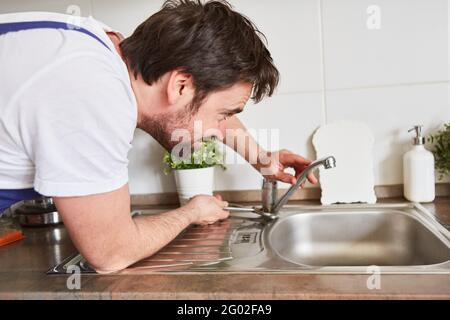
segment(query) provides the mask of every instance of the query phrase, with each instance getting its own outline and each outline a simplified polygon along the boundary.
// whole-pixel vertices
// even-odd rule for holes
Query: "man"
[[[284,172],[284,167],[293,167],[298,175],[310,161],[285,150],[275,153],[259,152],[258,146],[235,115],[242,110],[250,98],[257,102],[272,94],[278,82],[278,72],[257,30],[249,20],[233,10],[226,2],[185,1],[167,1],[161,10],[142,23],[128,39],[91,18],[84,18],[75,24],[73,17],[50,13],[24,13],[0,15],[0,203],[4,208],[17,201],[43,195],[52,197],[74,243],[80,252],[99,273],[114,272],[156,252],[191,224],[208,224],[228,217],[227,204],[218,197],[200,195],[193,198],[184,206],[157,216],[131,218],[127,168],[127,155],[136,126],[148,133],[169,151],[178,143],[170,138],[175,129],[186,129],[193,133],[194,121],[201,121],[203,133],[211,129],[221,132],[232,129],[235,134],[218,136],[248,159],[255,157],[254,169],[273,168],[266,176],[293,184],[296,177]],[[309,175],[310,182],[317,183],[315,176]]]

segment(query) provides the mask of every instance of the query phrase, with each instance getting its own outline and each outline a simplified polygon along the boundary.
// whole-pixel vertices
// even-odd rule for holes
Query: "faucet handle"
[[[263,179],[262,188],[262,208],[264,212],[271,212],[271,211],[275,204],[277,200],[277,187],[278,185],[276,180],[273,180],[266,178]]]

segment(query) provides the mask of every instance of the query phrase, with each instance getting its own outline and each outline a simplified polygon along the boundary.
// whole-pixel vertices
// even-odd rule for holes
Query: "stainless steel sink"
[[[326,212],[294,214],[279,220],[269,231],[269,246],[283,259],[297,264],[313,266],[367,266],[371,265],[384,266],[409,266],[438,264],[450,260],[450,253],[448,241],[430,229],[415,216],[394,209],[370,210],[343,210],[335,212]]]
[[[326,273],[368,273],[369,267],[376,265],[381,273],[450,273],[450,232],[445,228],[420,204],[409,203],[379,204],[372,205],[360,204],[321,206],[284,206],[276,221],[268,221],[255,214],[244,212],[233,213],[230,219],[208,226],[194,226],[189,228],[156,254],[135,264],[120,272],[120,274],[141,274],[158,272],[167,273],[225,272]],[[68,265],[77,264],[84,273],[95,273],[81,255],[75,254],[50,270],[49,273],[65,273]],[[157,214],[162,211],[148,210],[138,210],[133,214]]]

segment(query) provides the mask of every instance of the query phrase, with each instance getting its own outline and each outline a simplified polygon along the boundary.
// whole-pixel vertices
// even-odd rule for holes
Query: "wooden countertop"
[[[369,275],[299,274],[272,274],[268,273],[252,274],[219,274],[215,273],[197,274],[166,274],[160,273],[141,275],[82,275],[81,280],[81,290],[68,290],[66,283],[68,276],[51,276],[44,274],[48,269],[76,251],[63,226],[55,228],[24,228],[26,239],[0,248],[0,299],[167,299],[402,299],[406,298],[417,299],[450,299],[450,275],[381,275],[381,289],[368,290],[366,283]],[[432,203],[424,205],[445,225],[450,227],[450,197],[439,197]],[[403,202],[404,198],[380,199],[380,202]],[[296,203],[305,204],[315,204],[319,202],[303,200]]]

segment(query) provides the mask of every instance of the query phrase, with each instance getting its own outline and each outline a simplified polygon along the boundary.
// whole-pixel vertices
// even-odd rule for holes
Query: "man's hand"
[[[275,180],[281,181],[286,183],[295,184],[300,174],[312,161],[284,149],[276,152],[270,152],[259,155],[259,170],[264,177]],[[312,172],[307,177],[312,184],[317,184],[318,181]],[[283,171],[287,168],[293,168],[295,171],[295,176]],[[306,182],[304,182],[301,187],[303,188]]]
[[[229,216],[229,212],[224,210],[225,207],[228,206],[228,202],[222,201],[219,195],[216,196],[198,195],[189,200],[189,202],[182,208],[189,212],[193,218],[191,222],[192,224],[206,225],[215,223],[216,221],[225,219]]]

